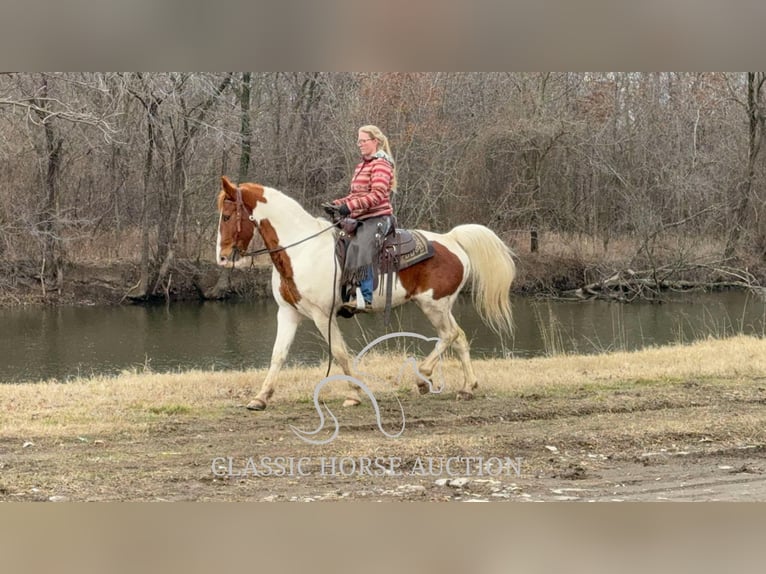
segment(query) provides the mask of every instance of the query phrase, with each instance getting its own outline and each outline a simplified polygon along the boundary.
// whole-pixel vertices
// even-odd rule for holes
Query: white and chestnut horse
[[[305,317],[312,320],[326,341],[330,341],[332,355],[346,375],[351,376],[351,360],[336,320],[336,313],[341,305],[339,273],[335,273],[335,239],[331,223],[308,213],[297,202],[278,190],[253,183],[243,183],[237,186],[224,176],[217,204],[220,212],[216,256],[220,266],[243,266],[250,263],[247,250],[255,231],[259,233],[273,261],[272,292],[278,304],[278,326],[269,369],[260,391],[247,406],[250,410],[264,410],[273,395],[278,374],[287,356],[298,326]],[[418,366],[419,372],[429,379],[442,353],[451,346],[461,362],[464,376],[463,386],[457,393],[458,399],[470,399],[478,383],[470,361],[469,344],[464,332],[456,323],[451,311],[460,291],[470,278],[474,304],[485,323],[501,336],[512,332],[512,317],[508,291],[515,276],[515,266],[511,251],[490,229],[478,224],[459,225],[445,234],[423,232],[434,248],[434,256],[398,272],[394,287],[392,306],[414,301],[436,329],[439,340],[432,352]],[[352,385],[343,406],[359,405],[360,397],[358,389]],[[384,309],[383,296],[373,300],[373,311]],[[420,392],[428,392],[429,384],[418,380]]]

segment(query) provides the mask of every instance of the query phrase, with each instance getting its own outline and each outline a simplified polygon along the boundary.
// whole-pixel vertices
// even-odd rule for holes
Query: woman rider
[[[362,156],[361,162],[356,166],[351,181],[349,194],[323,206],[328,213],[342,217],[350,217],[361,222],[348,247],[345,266],[341,280],[343,285],[359,285],[364,301],[363,306],[352,299],[344,305],[344,309],[356,312],[369,310],[372,303],[373,287],[372,263],[377,254],[377,248],[374,240],[376,233],[383,237],[394,227],[393,213],[390,198],[395,188],[395,170],[388,139],[379,128],[373,125],[366,125],[358,129],[357,145]]]

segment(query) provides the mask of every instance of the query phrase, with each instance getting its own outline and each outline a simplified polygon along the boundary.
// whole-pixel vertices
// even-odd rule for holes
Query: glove
[[[346,217],[350,215],[351,211],[348,206],[345,203],[338,206],[338,212],[342,217]]]
[[[330,216],[336,216],[339,212],[339,206],[329,202],[326,202],[321,204],[322,209]]]

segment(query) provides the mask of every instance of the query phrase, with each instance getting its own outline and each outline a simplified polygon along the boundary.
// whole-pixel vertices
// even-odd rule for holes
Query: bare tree
[[[241,126],[240,130],[241,138],[241,150],[238,180],[240,182],[246,181],[251,161],[252,137],[251,119],[250,121],[251,109],[252,72],[243,72],[241,77],[239,93],[239,99],[241,114]]]
[[[161,90],[152,87],[144,75],[139,72],[134,75],[127,77],[128,82],[127,89],[134,98],[139,101],[145,113],[146,131],[146,144],[142,174],[142,192],[140,198],[140,231],[141,235],[140,250],[140,275],[139,282],[131,295],[136,298],[144,298],[149,294],[150,272],[150,234],[149,211],[152,200],[152,179],[155,160],[155,154],[159,144],[158,130],[159,118],[159,109],[166,96]]]
[[[766,77],[766,73],[760,73],[748,72],[746,85],[747,97],[745,107],[748,119],[748,136],[747,159],[744,177],[738,181],[734,191],[734,199],[730,222],[730,229],[724,254],[727,259],[732,257],[745,228],[748,212],[752,203],[751,196],[756,175],[756,163],[760,150],[763,138],[766,119],[762,99],[762,90]]]
[[[38,178],[34,187],[42,190],[42,194],[31,193],[30,197],[38,198],[36,204],[31,206],[37,221],[32,224],[31,234],[40,241],[40,278],[44,295],[47,280],[53,278],[53,288],[60,290],[64,276],[66,226],[74,222],[66,220],[62,200],[62,172],[67,139],[64,134],[69,134],[69,144],[73,146],[78,130],[67,129],[72,126],[99,133],[105,142],[110,142],[115,133],[109,116],[83,104],[83,99],[87,99],[87,92],[99,90],[98,85],[90,82],[70,81],[62,75],[42,73],[36,75],[8,74],[15,88],[15,95],[4,94],[0,101],[0,109],[7,108],[23,112],[19,117],[29,129],[33,146],[37,152]]]
[[[764,73],[415,73],[244,72],[235,76],[229,73],[0,73],[0,253],[9,260],[27,262],[45,277],[47,290],[60,284],[68,261],[119,259],[139,264],[138,285],[130,294],[140,299],[169,295],[175,279],[194,262],[209,259],[214,251],[215,222],[213,200],[221,173],[281,188],[318,214],[320,202],[344,194],[359,153],[353,142],[359,125],[378,124],[391,139],[399,182],[394,204],[402,225],[443,229],[469,221],[485,222],[506,236],[538,226],[543,236],[557,234],[571,246],[590,239],[610,257],[622,252],[626,259],[658,268],[669,259],[688,260],[704,246],[708,258],[763,259],[766,252],[766,221],[762,209],[765,178],[761,149],[766,119],[763,100]]]

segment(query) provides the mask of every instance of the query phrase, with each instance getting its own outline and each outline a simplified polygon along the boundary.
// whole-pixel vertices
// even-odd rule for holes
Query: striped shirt
[[[350,216],[354,218],[362,220],[374,217],[393,214],[390,198],[393,175],[393,165],[385,159],[373,157],[369,159],[365,159],[356,166],[352,180],[350,193],[346,197],[333,201],[337,204],[345,203],[351,211]]]

